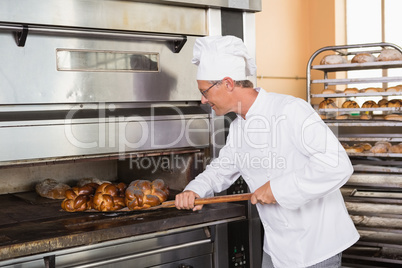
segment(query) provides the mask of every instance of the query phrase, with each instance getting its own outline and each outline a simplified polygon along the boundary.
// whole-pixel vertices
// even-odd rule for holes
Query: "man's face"
[[[204,104],[209,104],[214,111],[218,115],[223,115],[229,112],[227,102],[227,94],[224,86],[224,81],[220,81],[217,83],[212,84],[205,80],[197,80],[198,87],[202,95],[201,98],[201,102]],[[226,97],[226,102],[225,100]]]

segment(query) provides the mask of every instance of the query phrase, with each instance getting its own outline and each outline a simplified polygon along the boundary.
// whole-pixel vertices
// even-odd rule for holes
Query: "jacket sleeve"
[[[186,186],[184,190],[191,190],[199,194],[201,198],[213,196],[215,192],[216,194],[228,188],[237,180],[240,175],[239,171],[235,164],[235,159],[233,151],[233,146],[231,146],[233,138],[233,129],[234,121],[230,126],[229,133],[226,144],[220,151],[219,156],[215,159],[207,166],[205,171],[200,174]]]
[[[308,103],[301,99],[297,99],[283,106],[287,120],[285,120],[287,129],[293,145],[300,153],[306,157],[305,165],[299,169],[291,169],[291,171],[280,176],[271,179],[271,188],[275,198],[280,205],[289,209],[296,209],[312,200],[320,198],[340,188],[349,178],[353,172],[353,168],[347,154],[332,131],[321,119]]]

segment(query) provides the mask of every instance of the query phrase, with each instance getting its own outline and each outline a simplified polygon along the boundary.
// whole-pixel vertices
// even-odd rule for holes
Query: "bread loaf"
[[[361,143],[353,145],[356,147],[361,147],[365,150],[363,151],[369,151],[372,147],[373,146],[369,143]]]
[[[361,120],[369,120],[373,119],[371,115],[366,114],[362,114],[360,117]]]
[[[401,88],[397,86],[393,87],[390,87],[385,90],[387,92],[400,92],[401,90]]]
[[[393,100],[388,101],[387,106],[388,107],[401,107],[401,101],[397,99],[393,99]]]
[[[152,183],[148,180],[137,180],[132,182],[128,187],[125,193],[125,202],[127,207],[131,210],[139,210],[149,208],[158,205],[167,200],[169,194],[169,190],[167,185],[160,179],[155,179]]]
[[[391,146],[389,149],[389,152],[392,153],[402,153],[402,143],[399,143],[399,144]]]
[[[96,190],[99,185],[96,183],[90,183],[80,187],[76,186],[66,191],[66,197],[61,204],[62,209],[69,212],[75,212],[84,211],[92,208],[93,204],[93,196]]]
[[[360,146],[351,146],[347,148],[345,148],[345,150],[346,152],[351,153],[362,153],[364,150],[364,148]]]
[[[347,63],[347,60],[343,57],[341,55],[335,54],[333,55],[328,55],[324,56],[320,62],[321,65],[334,64],[342,64]]]
[[[370,151],[373,153],[387,153],[388,149],[385,145],[381,144],[380,144],[373,146]]]
[[[358,53],[352,58],[351,63],[361,63],[370,62],[374,62],[376,61],[376,57],[369,53]]]
[[[382,88],[378,88],[370,87],[371,88],[367,88],[363,90],[365,94],[366,93],[372,93],[383,92],[383,89]]]
[[[398,114],[390,114],[385,116],[385,120],[400,121],[402,121],[402,115]]]
[[[349,115],[345,114],[340,115],[336,116],[336,118],[334,119],[338,120],[342,120],[349,119]]]
[[[70,189],[71,188],[68,184],[61,183],[53,179],[48,178],[35,185],[35,191],[41,196],[46,198],[55,199],[64,199],[66,190]]]
[[[114,211],[125,207],[124,197],[124,193],[127,186],[123,183],[116,184],[108,183],[102,183],[96,190],[93,200],[93,208],[99,211]]]
[[[354,101],[348,100],[350,101],[346,101],[342,104],[342,108],[360,108],[358,104]]]
[[[379,100],[378,103],[379,107],[383,108],[386,107],[387,107],[388,101],[389,100],[383,99]]]
[[[344,93],[349,94],[354,94],[359,93],[359,90],[356,88],[346,88],[344,91]]]
[[[335,90],[331,89],[324,89],[322,92],[322,94],[335,94],[336,93]]]
[[[402,60],[402,54],[398,51],[395,49],[383,49],[377,58],[378,61],[398,61]]]
[[[377,103],[371,100],[369,100],[367,101],[362,104],[362,108],[377,108],[380,106]]]
[[[336,103],[335,104],[334,100],[330,99],[326,99],[322,101],[319,105],[319,109],[326,109],[333,108],[337,108]]]

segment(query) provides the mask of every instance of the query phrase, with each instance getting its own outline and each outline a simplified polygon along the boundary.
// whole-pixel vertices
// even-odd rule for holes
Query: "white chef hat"
[[[251,76],[255,74],[256,70],[255,60],[249,55],[246,47],[242,40],[234,36],[208,36],[206,37],[197,38],[194,46],[192,63],[198,66],[197,76],[197,80],[220,80],[226,77],[230,77],[234,80],[240,81],[241,80],[247,80],[247,76]]]

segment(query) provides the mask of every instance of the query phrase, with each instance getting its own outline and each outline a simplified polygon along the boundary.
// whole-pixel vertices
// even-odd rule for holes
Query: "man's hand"
[[[255,205],[256,203],[265,204],[276,204],[276,200],[272,192],[270,184],[270,181],[269,181],[263,185],[255,191],[251,197],[251,203]]]
[[[200,196],[196,193],[188,190],[176,195],[175,200],[175,205],[177,209],[191,209],[194,211],[201,210],[203,206],[204,205],[200,205],[194,206],[194,201],[196,198],[200,198]]]

